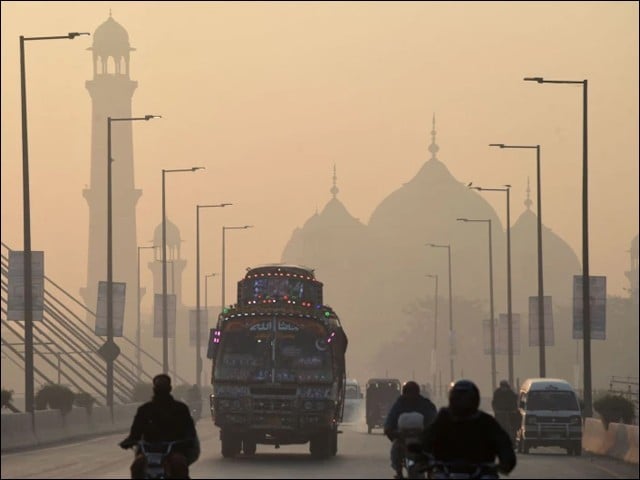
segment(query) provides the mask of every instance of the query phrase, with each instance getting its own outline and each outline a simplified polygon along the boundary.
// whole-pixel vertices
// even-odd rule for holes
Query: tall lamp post
[[[542,77],[525,77],[524,81],[534,81],[540,84],[544,83],[563,84],[581,84],[583,88],[583,144],[582,197],[582,244],[583,256],[582,260],[583,272],[583,332],[584,392],[585,416],[592,417],[592,393],[591,370],[591,332],[590,297],[589,254],[588,209],[588,97],[588,80],[547,80]]]
[[[161,118],[157,115],[146,115],[142,117],[123,117],[117,118],[107,117],[107,297],[106,301],[107,305],[107,344],[111,346],[115,346],[113,339],[113,252],[112,246],[113,242],[112,219],[112,163],[114,160],[112,157],[112,122],[129,121],[147,121],[153,118]],[[114,393],[113,388],[114,362],[117,354],[115,355],[110,355],[106,358],[107,368],[107,405],[111,407],[111,412],[113,416],[113,397]],[[115,349],[118,354],[119,350]]]
[[[137,380],[140,381],[142,368],[141,363],[141,302],[140,267],[140,251],[144,249],[151,249],[155,248],[155,244],[150,246],[138,246],[137,249],[137,316],[136,339],[136,362]]]
[[[507,309],[508,321],[507,325],[508,337],[508,344],[507,348],[508,352],[508,380],[510,385],[514,385],[513,350],[513,335],[512,312],[511,271],[511,253],[510,230],[510,185],[505,185],[504,188],[485,188],[477,186],[469,186],[469,188],[481,191],[497,191],[506,193],[507,236]]]
[[[537,196],[537,251],[538,273],[538,326],[539,348],[539,374],[542,378],[546,377],[545,339],[544,304],[543,269],[542,235],[541,190],[541,174],[540,151],[540,145],[517,145],[491,144],[488,146],[498,147],[502,149],[536,149],[536,155]]]
[[[198,170],[204,169],[204,167],[192,167],[181,169],[162,169],[162,290],[162,304],[163,358],[163,373],[168,374],[169,370],[168,359],[168,334],[167,305],[167,292],[166,251],[166,222],[165,177],[167,173],[190,172],[194,172]]]
[[[224,309],[225,307],[225,234],[226,230],[246,229],[254,227],[251,225],[246,225],[242,226],[222,226],[222,267],[221,284],[222,282],[221,291],[221,308]]]
[[[491,372],[492,390],[495,391],[496,387],[496,362],[495,339],[495,328],[494,324],[495,320],[494,311],[493,276],[492,247],[492,224],[491,219],[477,219],[457,218],[457,221],[468,222],[480,222],[488,224],[489,246],[489,275],[490,297],[490,334],[491,338],[490,342],[491,356]]]
[[[201,385],[201,381],[202,363],[201,354],[200,311],[200,228],[199,213],[201,208],[211,208],[224,207],[233,204],[229,203],[220,203],[222,204],[208,205],[196,205],[196,277],[196,341],[196,383],[199,388]]]
[[[427,274],[424,276],[436,279],[435,280],[434,309],[434,322],[433,345],[432,365],[433,375],[433,382],[432,387],[434,396],[436,392],[437,374],[437,334],[438,312],[438,274]]]
[[[450,379],[452,383],[454,380],[454,338],[452,306],[452,282],[451,259],[451,247],[449,244],[443,245],[428,243],[427,246],[438,248],[446,248],[448,252],[448,282],[449,304],[449,329],[450,351]]]
[[[19,39],[21,88],[22,143],[23,196],[23,237],[24,279],[25,363],[25,411],[34,413],[34,361],[33,338],[33,319],[32,272],[31,257],[32,259],[31,243],[29,171],[27,120],[25,52],[24,45],[26,41],[64,39],[72,39],[81,35],[89,35],[89,33],[70,32],[66,35],[56,36],[26,37],[21,35]],[[32,426],[35,426],[35,418],[32,414]]]

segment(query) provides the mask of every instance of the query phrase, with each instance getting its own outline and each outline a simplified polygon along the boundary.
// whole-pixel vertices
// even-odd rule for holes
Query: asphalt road
[[[393,473],[389,466],[389,442],[379,430],[367,435],[365,424],[359,423],[345,424],[341,426],[343,432],[339,437],[339,451],[336,457],[326,460],[314,460],[309,454],[307,445],[283,446],[279,449],[265,445],[258,445],[257,455],[250,457],[240,456],[234,459],[223,459],[220,454],[218,430],[206,416],[197,424],[202,450],[201,457],[191,468],[191,478],[391,478]],[[90,478],[128,478],[132,452],[120,450],[117,444],[125,435],[120,434],[89,439],[77,442],[1,455],[1,478],[67,478],[71,479]],[[531,455],[518,455],[518,465],[508,478],[561,478],[565,479],[614,478],[639,478],[638,466],[612,459],[584,454],[580,457],[568,457],[564,450],[551,448],[531,449]]]

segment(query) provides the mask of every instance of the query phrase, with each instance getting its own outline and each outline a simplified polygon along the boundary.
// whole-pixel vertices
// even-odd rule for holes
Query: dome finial
[[[527,191],[526,189],[527,195],[524,204],[527,208],[529,211],[531,208],[532,202],[530,198],[530,188],[529,177],[527,177]]]
[[[335,199],[336,197],[336,196],[339,191],[339,190],[336,185],[337,178],[336,175],[336,167],[334,163],[333,170],[333,185],[330,191]]]
[[[433,123],[432,130],[431,132],[432,140],[431,144],[428,149],[431,153],[432,154],[431,159],[433,160],[437,160],[436,155],[436,154],[439,150],[439,148],[435,141],[436,132],[435,125],[435,114],[434,112],[432,121]]]

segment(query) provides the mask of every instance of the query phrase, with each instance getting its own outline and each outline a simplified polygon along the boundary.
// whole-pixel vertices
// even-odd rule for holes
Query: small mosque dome
[[[180,232],[177,226],[168,219],[166,221],[166,242],[168,247],[179,247],[181,242]],[[153,239],[154,245],[158,246],[162,246],[162,222],[155,229]]]

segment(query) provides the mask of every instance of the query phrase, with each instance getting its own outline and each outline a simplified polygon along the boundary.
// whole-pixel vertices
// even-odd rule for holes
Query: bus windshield
[[[333,380],[331,348],[327,341],[327,330],[318,322],[307,320],[273,317],[265,319],[237,320],[222,334],[221,343],[215,368],[216,380],[280,383],[329,383]]]

